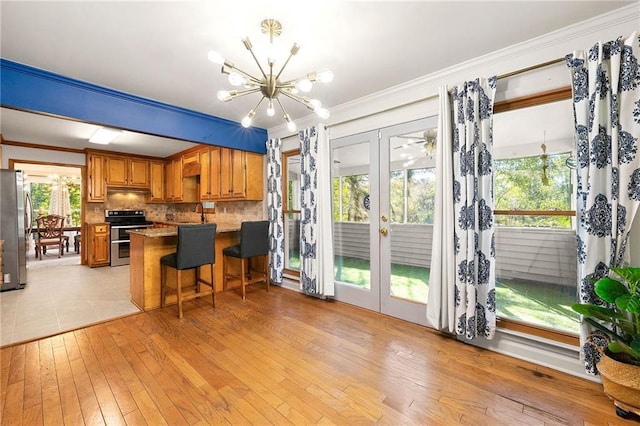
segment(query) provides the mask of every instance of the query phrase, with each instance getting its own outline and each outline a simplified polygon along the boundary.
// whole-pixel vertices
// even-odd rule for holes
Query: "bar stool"
[[[176,288],[179,319],[183,317],[183,309],[182,302],[196,298],[211,295],[214,308],[215,306],[215,276],[214,272],[215,256],[215,240],[217,224],[181,225],[177,227],[178,237],[176,252],[161,257],[161,307],[164,307],[167,292],[166,279],[166,267],[176,268],[177,274]],[[196,277],[193,294],[184,295],[182,285],[182,270],[195,269]],[[210,265],[211,279],[210,283],[200,277],[199,266]],[[212,290],[200,291],[200,283],[208,286]]]
[[[269,221],[250,221],[241,223],[241,235],[240,244],[224,248],[223,253],[223,286],[226,291],[229,279],[239,279],[242,289],[242,298],[246,299],[246,286],[258,282],[265,281],[267,293],[269,290],[269,272],[268,274],[269,263],[268,259],[269,253]],[[228,268],[229,258],[236,258],[240,260],[240,275],[230,273]],[[266,257],[264,260],[264,271],[258,271],[252,268],[250,259],[261,256]]]

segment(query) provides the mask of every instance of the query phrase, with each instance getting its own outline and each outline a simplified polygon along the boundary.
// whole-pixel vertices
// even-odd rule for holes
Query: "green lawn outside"
[[[570,306],[577,301],[576,290],[560,286],[537,283],[529,283],[499,279],[496,284],[497,313],[499,317],[514,319],[520,321],[569,332],[578,333],[579,326],[578,315],[571,310]],[[392,296],[426,303],[428,295],[429,268],[392,264],[391,271],[391,290]],[[337,280],[359,286],[367,289],[370,282],[369,260],[336,256],[335,265],[335,276]]]

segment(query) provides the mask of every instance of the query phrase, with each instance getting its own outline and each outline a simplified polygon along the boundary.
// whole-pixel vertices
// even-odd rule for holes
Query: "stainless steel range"
[[[144,229],[152,227],[153,223],[146,220],[145,213],[143,210],[107,210],[105,213],[105,221],[109,223],[111,231],[110,238],[111,247],[110,252],[111,266],[129,265],[130,252],[130,236],[127,231],[138,229]]]

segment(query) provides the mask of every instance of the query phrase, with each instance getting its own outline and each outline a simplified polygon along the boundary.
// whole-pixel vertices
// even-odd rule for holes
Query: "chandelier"
[[[248,37],[242,40],[245,47],[251,54],[260,71],[261,76],[257,77],[237,67],[232,62],[225,60],[218,52],[210,51],[208,55],[209,60],[222,66],[221,72],[228,75],[228,80],[231,85],[236,87],[243,86],[238,90],[221,90],[216,94],[219,100],[227,102],[239,97],[255,93],[259,93],[263,96],[241,121],[242,125],[246,128],[250,127],[257,110],[264,100],[268,101],[266,112],[268,116],[275,116],[274,102],[281,110],[289,131],[296,132],[296,126],[282,104],[279,97],[281,95],[300,103],[317,114],[324,119],[329,118],[329,111],[321,106],[321,101],[299,94],[310,92],[315,82],[331,82],[335,75],[330,71],[310,72],[304,77],[292,80],[281,81],[280,77],[292,57],[298,53],[300,46],[294,43],[286,60],[278,72],[274,72],[275,62],[273,55],[273,40],[282,33],[282,26],[279,21],[272,19],[266,19],[261,22],[261,31],[269,36],[270,52],[267,60],[268,70],[264,69],[257,58],[252,45]]]

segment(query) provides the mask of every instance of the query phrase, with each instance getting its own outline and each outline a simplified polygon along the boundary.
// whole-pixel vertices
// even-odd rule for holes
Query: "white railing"
[[[570,287],[576,287],[576,264],[575,231],[559,229],[502,227],[496,229],[496,274],[498,278],[509,279],[517,279],[523,281],[550,283]],[[432,225],[402,224],[392,224],[390,229],[391,245],[391,263],[430,268],[432,243]],[[339,222],[334,224],[334,250],[336,255],[368,259],[370,246],[369,235],[369,223]]]

